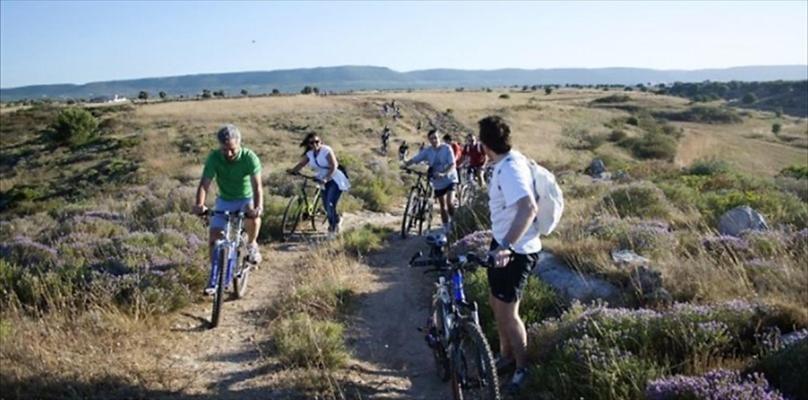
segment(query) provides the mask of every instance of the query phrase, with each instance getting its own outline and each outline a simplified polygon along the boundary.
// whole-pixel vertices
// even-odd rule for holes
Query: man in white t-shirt
[[[489,203],[494,241],[490,247],[495,266],[488,269],[488,279],[491,291],[489,299],[496,321],[501,351],[497,360],[497,370],[503,370],[515,364],[516,369],[507,389],[512,393],[520,391],[527,377],[527,336],[524,324],[519,315],[519,306],[521,295],[541,249],[538,229],[532,225],[538,211],[533,186],[533,181],[528,159],[511,148],[510,128],[499,116],[489,116],[479,121],[480,137],[484,150],[494,169],[492,178],[488,188]]]

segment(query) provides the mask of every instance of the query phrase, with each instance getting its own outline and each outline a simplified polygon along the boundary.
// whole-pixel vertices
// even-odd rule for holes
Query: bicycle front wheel
[[[293,196],[289,201],[285,209],[282,220],[282,240],[285,241],[289,239],[295,232],[301,219],[303,210],[300,197],[298,196]]]
[[[479,325],[471,321],[465,321],[462,326],[457,345],[454,349],[452,356],[452,374],[451,381],[455,400],[476,399],[500,399],[499,386],[492,353]]]
[[[210,328],[214,328],[218,326],[221,316],[221,310],[224,294],[224,287],[226,270],[225,265],[227,261],[226,252],[224,248],[220,247],[215,250],[215,253],[219,263],[213,267],[217,269],[216,290],[213,299],[213,305],[210,324]]]
[[[247,262],[245,254],[247,250],[245,244],[247,241],[246,235],[242,235],[242,245],[239,249],[238,256],[236,260],[236,269],[233,276],[233,283],[235,298],[240,299],[246,295],[250,271],[252,267],[249,262]]]
[[[402,238],[406,238],[413,227],[416,219],[421,208],[419,191],[414,187],[409,194],[402,219],[401,236]]]

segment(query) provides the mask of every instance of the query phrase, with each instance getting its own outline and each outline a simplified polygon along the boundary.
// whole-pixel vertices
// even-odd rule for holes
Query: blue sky
[[[401,71],[432,68],[482,69],[627,66],[666,69],[695,69],[745,65],[808,64],[808,1],[769,2],[504,2],[493,3],[359,2],[328,3],[274,2],[43,2],[0,0],[0,88],[34,84],[73,83],[202,73],[265,70],[342,65],[378,65]]]

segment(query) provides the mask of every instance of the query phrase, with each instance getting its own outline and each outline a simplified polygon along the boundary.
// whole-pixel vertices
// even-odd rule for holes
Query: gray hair
[[[231,124],[226,124],[219,129],[216,135],[219,142],[221,143],[225,143],[230,140],[234,139],[240,142],[241,140],[241,134],[239,130],[235,125]]]

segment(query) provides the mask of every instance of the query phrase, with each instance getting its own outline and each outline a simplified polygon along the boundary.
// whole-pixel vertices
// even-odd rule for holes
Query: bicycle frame
[[[217,287],[219,280],[219,272],[222,268],[219,264],[220,260],[225,259],[224,273],[225,272],[224,282],[228,283],[232,281],[234,268],[238,260],[238,250],[241,245],[241,232],[243,232],[244,213],[240,212],[236,213],[227,211],[216,211],[212,212],[227,216],[227,222],[224,231],[225,237],[216,240],[214,246],[214,252],[211,264],[211,271],[209,283],[208,287]],[[232,218],[236,216],[237,221],[234,235]],[[227,251],[226,258],[222,258],[222,251]]]

